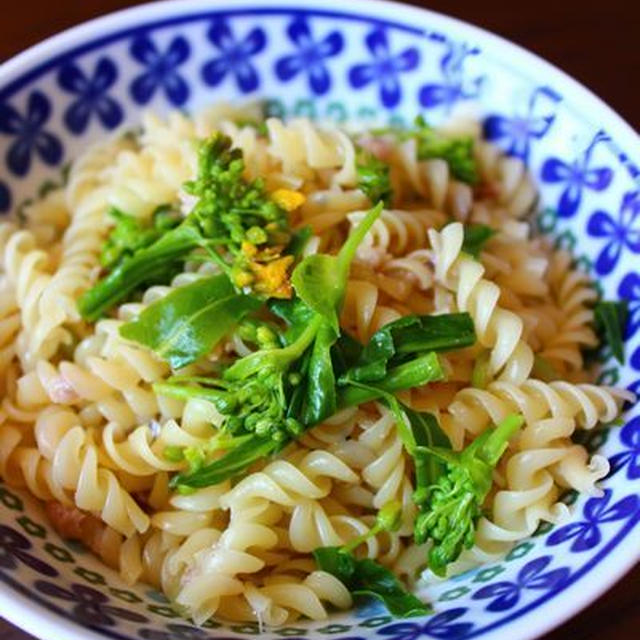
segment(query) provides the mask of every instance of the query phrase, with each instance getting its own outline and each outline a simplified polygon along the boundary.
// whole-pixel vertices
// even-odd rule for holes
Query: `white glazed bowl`
[[[568,248],[592,275],[608,298],[627,297],[631,314],[626,345],[628,364],[621,368],[608,359],[603,365],[603,382],[640,388],[640,141],[634,131],[597,97],[557,69],[511,43],[459,21],[408,6],[361,0],[307,0],[303,11],[291,0],[189,0],[150,4],[91,21],[37,45],[0,67],[0,212],[14,211],[47,180],[60,180],[61,168],[88,144],[115,127],[138,122],[143,105],[163,113],[175,107],[191,109],[222,99],[270,98],[272,113],[369,122],[406,121],[421,111],[435,124],[459,109],[470,111],[484,119],[486,134],[508,152],[525,158],[541,190],[540,226]],[[622,576],[637,561],[640,548],[640,414],[637,407],[627,414],[624,424],[589,435],[585,444],[609,457],[613,469],[601,498],[565,498],[573,507],[572,522],[556,528],[543,527],[533,538],[517,545],[504,560],[428,588],[423,594],[433,602],[436,614],[422,619],[392,621],[381,606],[371,603],[322,623],[301,622],[292,627],[264,633],[271,638],[294,636],[392,640],[484,638],[517,640],[536,637],[577,612]],[[161,595],[143,584],[131,588],[81,548],[61,540],[48,524],[35,499],[0,484],[0,614],[35,635],[45,639],[200,640],[207,638],[242,638],[259,633],[255,624],[212,623],[199,629],[178,618]]]

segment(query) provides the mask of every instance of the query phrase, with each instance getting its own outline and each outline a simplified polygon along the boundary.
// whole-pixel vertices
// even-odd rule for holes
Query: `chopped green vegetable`
[[[258,446],[241,458],[243,464],[267,453],[300,434],[303,429],[335,413],[337,404],[337,397],[331,350],[339,335],[339,327],[334,327],[342,300],[351,260],[359,243],[380,213],[381,207],[375,207],[352,233],[337,256],[323,256],[331,260],[312,260],[320,256],[312,256],[301,262],[292,279],[299,299],[273,306],[285,319],[296,320],[282,336],[283,346],[275,348],[263,348],[238,360],[224,371],[221,378],[200,380],[206,387],[192,385],[188,378],[186,387],[181,382],[163,383],[153,386],[157,392],[178,397],[198,397],[211,401],[225,418],[222,428],[225,432],[239,436],[251,433],[274,442],[274,447]],[[191,482],[202,482],[197,477],[219,477],[220,473],[236,472],[239,462],[229,466],[223,459],[214,462],[195,473],[180,474],[173,479],[173,483],[194,486]],[[328,304],[323,299],[323,286],[329,291]],[[231,454],[235,460],[244,452],[237,449]]]
[[[414,498],[420,509],[415,525],[415,539],[417,544],[422,544],[430,540],[433,544],[428,553],[428,566],[436,575],[445,576],[447,565],[456,560],[464,548],[471,548],[474,542],[476,524],[482,513],[482,505],[491,487],[493,470],[508,445],[508,440],[524,423],[522,416],[511,414],[495,428],[486,431],[461,452],[455,452],[439,447],[419,447],[418,452],[434,455],[446,464],[446,471],[430,486],[417,489]]]
[[[131,256],[137,251],[155,242],[165,233],[179,224],[181,220],[179,214],[171,209],[167,204],[156,209],[152,216],[150,224],[145,224],[139,219],[122,212],[116,208],[111,208],[107,213],[114,219],[116,223],[103,247],[100,257],[100,263],[106,269],[111,270],[126,257]]]
[[[422,116],[418,116],[415,121],[415,130],[413,134],[417,143],[417,151],[418,159],[423,160],[434,158],[440,158],[446,161],[453,176],[462,181],[471,184],[477,183],[478,179],[477,169],[473,152],[473,138],[469,136],[452,137],[444,135],[428,125]]]
[[[210,352],[217,342],[228,334],[243,317],[261,306],[261,302],[255,297],[237,293],[227,276],[221,274],[198,280],[188,285],[174,289],[166,296],[147,307],[137,319],[121,326],[119,331],[123,337],[147,346],[175,369],[183,367]]]
[[[414,120],[414,126],[410,128],[393,127],[374,130],[374,135],[391,135],[401,142],[411,139],[416,139],[417,154],[418,160],[426,160],[434,158],[440,158],[446,161],[453,176],[459,180],[475,186],[479,179],[473,148],[474,141],[472,136],[450,136],[431,127],[421,115]]]
[[[357,186],[367,197],[372,204],[383,203],[385,207],[389,207],[392,201],[393,195],[390,179],[390,169],[389,165],[379,159],[370,152],[359,147],[356,158]]]
[[[352,539],[341,548],[343,551],[351,553],[358,547],[381,532],[385,531],[394,532],[400,529],[402,522],[402,503],[396,499],[388,502],[378,511],[374,525],[366,532]]]
[[[601,337],[601,341],[605,342],[610,348],[615,358],[622,364],[624,364],[624,344],[623,337],[626,324],[627,314],[627,304],[625,300],[616,302],[608,301],[601,301],[596,304],[594,308],[595,322],[596,330]]]
[[[477,259],[482,251],[487,241],[495,235],[497,231],[487,225],[479,224],[464,225],[464,236],[462,250]]]
[[[342,376],[344,380],[350,379],[363,382],[373,382],[386,376],[387,368],[401,363],[406,353],[416,354],[421,352],[446,351],[474,345],[476,338],[473,321],[469,313],[455,313],[438,315],[415,315],[405,316],[386,325],[374,333],[360,355],[358,362],[349,372],[349,379]]]
[[[393,368],[389,369],[384,378],[369,382],[361,382],[356,380],[350,369],[337,381],[340,387],[339,402],[340,407],[355,406],[374,399],[443,379],[445,374],[436,353],[429,352],[425,354],[419,353],[412,358]]]
[[[322,547],[313,551],[314,558],[319,569],[331,574],[341,581],[352,594],[358,596],[372,596],[383,602],[390,614],[402,618],[432,614],[432,608],[407,591],[391,571],[372,560],[367,558],[361,559],[356,558],[345,549],[338,547]]]
[[[300,262],[294,270],[291,279],[297,296],[310,308],[325,319],[338,337],[339,333],[338,313],[343,301],[349,269],[358,247],[369,230],[382,211],[382,204],[380,203],[369,211],[360,223],[351,233],[337,255],[321,254],[316,254],[309,256]]]
[[[451,445],[448,438],[441,428],[435,416],[426,412],[417,412],[406,406],[402,406],[402,411],[409,424],[411,439],[403,442],[405,448],[414,460],[416,492],[433,485],[443,473],[444,465],[436,456],[425,454],[425,448],[439,447],[443,449],[450,449]]]
[[[268,130],[265,120],[250,119],[246,118],[245,119],[239,118],[234,120],[235,124],[240,128],[246,127],[250,127],[256,130],[256,132],[259,136],[266,137],[268,136]]]
[[[164,281],[198,249],[228,275],[238,288],[248,286],[260,296],[291,297],[288,270],[293,262],[293,256],[280,254],[292,239],[287,213],[267,196],[262,180],[247,181],[243,179],[244,164],[241,150],[231,148],[231,140],[221,133],[201,143],[198,156],[198,175],[196,180],[185,183],[184,190],[198,199],[195,206],[179,225],[166,231],[149,245],[143,233],[137,241],[135,231],[131,226],[119,232],[124,238],[113,240],[114,250],[122,245],[122,258],[106,276],[79,299],[79,310],[85,319],[93,321],[144,283]]]
[[[353,595],[373,596],[383,602],[391,614],[400,617],[407,617],[432,613],[431,607],[406,591],[393,573],[373,560],[356,558],[352,553],[357,547],[382,531],[398,531],[402,522],[402,504],[398,501],[391,501],[384,505],[377,514],[375,524],[365,533],[353,539],[341,547],[322,547],[314,550],[313,555],[319,569],[327,572],[339,579]]]

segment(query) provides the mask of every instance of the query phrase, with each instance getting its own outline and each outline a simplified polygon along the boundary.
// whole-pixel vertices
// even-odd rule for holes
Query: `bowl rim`
[[[562,87],[565,104],[587,104],[590,120],[602,123],[614,142],[624,141],[625,152],[640,164],[640,136],[628,122],[594,92],[558,67],[520,45],[492,32],[460,19],[429,9],[390,0],[350,0],[347,9],[340,0],[305,0],[304,9],[338,18],[350,15],[363,15],[407,26],[413,19],[419,24],[434,20],[441,29],[461,33],[465,39],[477,41],[485,52],[499,52],[508,49],[511,57],[510,67],[521,68],[531,65],[538,69],[545,78],[545,83]],[[139,19],[151,22],[181,15],[186,16],[252,8],[300,10],[300,0],[156,0],[105,14],[64,30],[37,43],[0,64],[0,92],[17,77],[37,75],[38,67],[54,56],[70,55],[88,42],[107,41],[135,25]],[[524,629],[523,619],[537,613],[537,607],[514,618],[520,625],[519,640],[534,640],[578,614],[628,573],[640,559],[640,550],[632,532],[612,550],[606,561],[599,562],[590,572],[591,581],[571,585],[565,594],[573,590],[572,607],[559,611],[550,609],[541,623],[532,629]],[[104,640],[107,634],[89,629],[71,619],[50,610],[5,582],[0,580],[0,613],[5,619],[39,638],[47,638],[64,631],[67,640]],[[482,631],[482,636],[488,640],[499,640],[503,632],[499,629]]]

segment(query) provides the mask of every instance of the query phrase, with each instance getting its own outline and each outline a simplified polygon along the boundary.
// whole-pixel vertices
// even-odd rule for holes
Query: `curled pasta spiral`
[[[489,192],[496,195],[499,204],[503,206],[507,216],[521,218],[530,212],[538,197],[537,189],[522,160],[517,157],[505,156],[497,146],[487,141],[476,140],[474,146],[475,156],[480,174],[483,180],[488,186]],[[474,221],[488,223],[489,219],[484,219],[483,212],[476,209],[473,214]]]
[[[331,480],[338,480],[348,483],[358,482],[358,476],[338,458],[328,452],[317,451],[307,452],[302,451],[292,454],[293,458],[277,460],[269,464],[261,470],[242,479],[222,500],[223,506],[229,507],[243,504],[261,498],[282,506],[291,507],[295,505],[297,498],[319,499],[327,496],[331,489]]]
[[[333,130],[325,131],[304,118],[292,120],[285,124],[276,118],[269,118],[266,122],[269,134],[269,153],[281,167],[283,183],[296,188],[302,186],[305,181],[315,181],[319,177],[319,173],[326,170],[332,170],[332,183],[336,186],[356,185],[355,160],[355,148],[349,137],[341,131]]]
[[[39,319],[39,301],[46,290],[51,280],[51,270],[52,266],[49,257],[45,251],[37,247],[36,239],[30,231],[24,230],[16,230],[7,240],[2,253],[2,260],[7,282],[15,292],[15,299],[20,311],[22,329],[16,343],[16,349],[24,368],[30,368],[38,355],[38,351],[33,349],[32,343]],[[70,337],[67,331],[59,329],[57,333],[60,342],[68,342]]]
[[[514,313],[499,306],[500,289],[497,285],[483,278],[484,269],[480,263],[462,254],[463,229],[459,223],[453,223],[444,228],[441,232],[430,230],[429,235],[432,246],[436,281],[455,296],[455,308],[459,311],[467,311],[472,315],[479,343],[491,350],[489,362],[491,373],[503,380],[515,383],[523,382],[528,376],[533,365],[533,354],[531,349],[521,338],[523,331],[523,321]]]
[[[39,454],[49,462],[52,471],[46,477],[51,493],[58,498],[62,498],[61,489],[67,495],[66,499],[59,499],[63,504],[71,501],[79,508],[99,516],[104,522],[123,535],[128,536],[145,531],[149,525],[149,518],[122,486],[113,472],[100,464],[99,451],[90,432],[85,431],[75,413],[69,409],[52,406],[41,413],[36,422],[34,431]]]
[[[489,384],[486,389],[467,388],[458,392],[446,413],[441,416],[443,429],[453,436],[454,441],[460,441],[460,434],[476,435],[485,430],[490,423],[497,424],[513,412],[521,413],[528,423],[548,417],[558,418],[567,417],[575,420],[577,428],[592,429],[599,423],[612,421],[619,414],[622,403],[631,397],[630,393],[612,388],[588,384],[574,384],[564,381],[545,383],[539,380],[529,379],[520,385],[499,381]]]
[[[359,246],[356,255],[358,260],[379,266],[383,260],[393,257],[403,256],[417,249],[424,248],[427,244],[427,231],[432,228],[440,228],[446,220],[446,215],[436,210],[417,210],[413,211],[391,210],[383,210],[380,216]],[[365,212],[358,211],[348,215],[348,219],[353,229],[364,217]]]
[[[24,360],[29,368],[38,359],[47,358],[54,354],[60,345],[69,341],[69,334],[65,326],[80,320],[76,302],[77,296],[89,287],[95,275],[103,242],[111,222],[107,215],[109,182],[105,172],[123,150],[131,145],[125,138],[119,137],[91,149],[73,165],[66,191],[66,205],[72,213],[71,221],[62,238],[59,262],[42,288],[35,288],[30,291],[32,309],[29,327],[28,351]]]
[[[122,535],[131,536],[137,531],[145,531],[149,525],[149,518],[121,485],[114,473],[100,464],[98,447],[93,442],[92,434],[83,429],[76,414],[66,408],[52,407],[42,412],[36,423],[34,431],[35,443],[26,442],[21,430],[10,424],[0,425],[0,439],[2,447],[1,465],[4,479],[14,484],[27,487],[32,494],[43,500],[54,500],[66,506],[74,505],[83,510],[94,514]]]
[[[548,317],[553,321],[547,324],[548,331],[541,335],[541,354],[562,372],[581,369],[583,365],[582,348],[591,348],[597,345],[597,339],[592,327],[593,312],[589,306],[597,300],[597,293],[590,285],[586,274],[571,267],[572,256],[565,252],[555,252],[550,260],[549,279],[553,304],[551,309],[545,308]]]

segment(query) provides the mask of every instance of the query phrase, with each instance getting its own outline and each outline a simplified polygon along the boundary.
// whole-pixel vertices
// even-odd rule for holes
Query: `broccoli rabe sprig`
[[[416,141],[417,160],[426,160],[436,158],[440,158],[446,161],[453,176],[457,179],[472,185],[476,184],[479,178],[474,153],[474,142],[472,136],[452,136],[437,130],[428,124],[422,116],[416,116],[413,127],[404,128],[394,127],[375,130],[377,135],[391,135],[401,142],[412,139]]]
[[[241,150],[231,148],[231,139],[221,134],[216,134],[201,143],[198,154],[198,173],[196,179],[185,184],[184,190],[197,199],[193,208],[179,225],[168,229],[162,228],[150,244],[148,231],[125,222],[114,230],[115,236],[106,242],[114,248],[116,261],[109,257],[106,266],[112,270],[80,298],[79,309],[85,319],[92,321],[146,283],[163,281],[193,255],[194,250],[200,250],[204,258],[217,263],[238,288],[247,288],[264,297],[288,297],[292,294],[287,273],[294,259],[284,251],[292,238],[287,211],[266,193],[262,180],[246,181],[243,176],[244,164]],[[293,199],[281,198],[285,203]]]
[[[473,547],[477,522],[482,514],[482,505],[491,487],[493,470],[506,449],[510,438],[522,425],[524,421],[521,415],[511,414],[495,428],[486,431],[461,452],[453,452],[447,449],[435,448],[424,448],[424,452],[434,455],[446,464],[446,470],[433,485],[417,489],[413,497],[420,510],[415,523],[414,532],[416,543],[421,544],[431,540],[432,545],[428,553],[428,566],[436,575],[445,576],[447,565],[455,561],[463,550]]]
[[[342,582],[352,595],[357,596],[374,597],[381,601],[392,615],[399,617],[408,617],[426,615],[432,612],[431,607],[406,590],[392,571],[370,558],[359,558],[352,553],[357,547],[382,531],[397,531],[401,525],[402,505],[395,500],[384,505],[377,515],[375,523],[366,533],[357,537],[341,547],[321,547],[314,550],[313,555],[319,569],[329,573]]]
[[[367,197],[371,203],[376,203],[382,201],[385,207],[390,207],[393,195],[390,178],[390,166],[365,149],[359,147],[356,157],[357,186]]]
[[[416,139],[418,160],[424,160],[434,158],[440,158],[446,161],[452,174],[458,179],[469,184],[474,184],[479,180],[473,152],[473,138],[469,136],[459,136],[455,137],[444,135],[428,125],[422,116],[418,116],[415,121],[415,128],[412,134]]]
[[[150,245],[160,238],[163,234],[177,226],[181,221],[179,214],[168,205],[162,205],[155,210],[148,225],[140,219],[125,213],[116,208],[111,208],[108,213],[115,221],[115,225],[103,247],[100,256],[100,262],[103,268],[110,270],[127,257],[132,255],[141,249]]]

